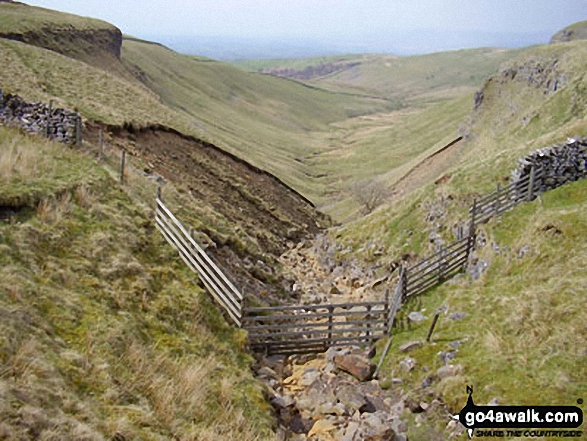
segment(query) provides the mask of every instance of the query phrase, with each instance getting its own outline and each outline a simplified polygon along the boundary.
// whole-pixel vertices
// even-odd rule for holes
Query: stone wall
[[[11,126],[19,127],[29,133],[42,135],[61,142],[70,144],[75,142],[76,122],[78,114],[74,112],[63,109],[55,108],[50,110],[49,105],[40,102],[32,103],[28,103],[19,96],[5,93],[0,88],[0,124]],[[47,130],[47,122],[49,125],[49,130]]]
[[[545,171],[539,183],[538,191],[541,193],[553,189],[570,182],[587,177],[587,138],[581,139],[568,139],[565,143],[534,151],[524,158],[518,160],[518,167],[512,172],[513,181],[523,178],[529,174],[532,167],[541,168]]]

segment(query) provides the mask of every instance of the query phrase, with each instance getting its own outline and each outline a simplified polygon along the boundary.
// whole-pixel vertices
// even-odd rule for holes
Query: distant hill
[[[566,27],[555,34],[551,39],[550,43],[557,43],[578,40],[582,40],[587,39],[587,21],[581,21]]]
[[[403,314],[421,310],[431,319],[432,311],[449,310],[435,344],[409,353],[418,366],[442,366],[437,354],[451,350],[447,342],[462,341],[451,363],[463,368],[460,374],[422,389],[422,382],[430,379],[429,372],[402,373],[402,356],[387,358],[383,370],[403,378],[402,388],[414,391],[414,402],[429,397],[432,389],[456,412],[464,405],[463,391],[466,384],[479,384],[479,401],[487,402],[496,397],[503,404],[566,402],[569,396],[579,396],[585,389],[587,375],[584,342],[587,334],[585,310],[577,305],[577,300],[585,298],[585,291],[577,288],[587,283],[582,264],[587,258],[587,248],[581,239],[587,232],[587,179],[546,193],[533,202],[524,204],[478,228],[479,241],[473,260],[486,268],[478,281],[465,274],[403,306]],[[517,160],[532,151],[563,143],[570,138],[587,137],[587,41],[579,40],[561,44],[534,47],[510,60],[479,89],[475,107],[471,101],[469,114],[461,118],[464,140],[456,146],[456,153],[444,169],[434,169],[432,164],[420,173],[429,175],[410,192],[400,194],[370,215],[331,232],[344,247],[351,247],[354,256],[383,267],[409,257],[408,250],[423,257],[434,252],[433,238],[437,233],[447,244],[455,240],[455,225],[468,219],[468,210],[475,200],[510,182]],[[394,334],[391,353],[397,353],[404,343],[425,339],[430,326],[430,319],[407,330],[400,327]],[[411,427],[410,439],[426,439],[427,430]],[[377,258],[369,248],[369,244],[377,244],[383,257]],[[464,320],[449,320],[448,316],[456,312],[463,313]],[[445,426],[447,419],[430,417],[434,424]],[[396,189],[400,193],[409,182],[405,182]]]
[[[430,101],[439,98],[453,97],[466,91],[472,91],[490,75],[496,71],[501,63],[517,55],[522,50],[512,50],[489,48],[479,48],[435,53],[425,55],[401,57],[392,55],[374,54],[350,55],[287,60],[283,59],[269,60],[242,60],[233,62],[242,67],[273,75],[299,79],[334,90],[348,88],[367,95],[375,95],[404,100]]]

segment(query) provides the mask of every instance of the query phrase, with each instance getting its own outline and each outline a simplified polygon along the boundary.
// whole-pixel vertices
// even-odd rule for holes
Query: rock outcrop
[[[550,43],[552,44],[565,42],[577,40],[582,40],[587,39],[587,21],[582,21],[584,22],[579,22],[565,28],[558,32],[551,38]]]

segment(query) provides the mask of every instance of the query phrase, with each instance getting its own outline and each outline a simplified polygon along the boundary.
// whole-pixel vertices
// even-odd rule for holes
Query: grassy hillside
[[[413,310],[423,311],[428,320],[396,332],[383,372],[390,377],[402,377],[405,382],[402,386],[414,399],[428,401],[427,390],[420,385],[426,377],[432,378],[432,390],[441,395],[454,413],[466,403],[465,385],[474,385],[476,403],[482,405],[496,398],[502,405],[574,405],[587,388],[587,373],[584,342],[587,337],[587,311],[580,306],[585,299],[586,276],[581,264],[587,257],[587,248],[582,238],[587,232],[587,181],[580,181],[545,194],[540,199],[519,207],[481,228],[487,239],[487,245],[478,251],[478,256],[489,261],[489,267],[479,281],[473,281],[467,276],[445,284],[406,306],[406,312]],[[398,363],[408,355],[397,352],[399,347],[408,341],[425,340],[433,313],[438,307],[447,307],[447,314],[441,315],[431,343],[408,354],[416,360],[416,368],[408,374]],[[458,375],[440,380],[430,375],[443,365],[438,353],[455,350],[448,343],[461,341],[452,364],[463,366]],[[428,430],[425,426],[411,425],[411,436],[419,440]],[[443,430],[448,422],[443,418],[432,420],[438,430]],[[461,321],[448,318],[455,312],[467,314]]]
[[[582,21],[573,24],[564,28],[555,34],[551,39],[551,43],[558,43],[577,40],[583,40],[587,39],[587,21]]]
[[[99,168],[95,161],[63,146],[24,136],[15,131],[0,127],[0,178],[3,189],[0,206],[18,212],[12,223],[0,221],[0,396],[0,438],[17,439],[101,440],[106,439],[266,439],[270,434],[268,409],[249,369],[252,360],[243,354],[243,334],[228,325],[195,282],[195,278],[153,227],[151,208],[154,184],[139,173],[132,174],[124,189],[115,184],[114,170]],[[189,198],[182,203],[189,210]]]
[[[120,48],[122,37],[121,31],[111,24],[98,20],[27,5],[19,3],[0,3],[0,38],[6,38],[23,42],[50,50],[80,60],[97,67],[109,70],[124,78],[132,79],[120,62]]]
[[[350,54],[346,55],[324,56],[303,58],[281,59],[246,59],[229,61],[232,64],[249,70],[260,71],[280,68],[301,71],[309,67],[316,66],[322,64],[342,64],[368,58],[369,54]]]
[[[0,34],[17,33],[24,34],[30,32],[38,32],[40,28],[47,27],[52,27],[75,28],[79,30],[95,30],[107,28],[115,28],[110,24],[100,20],[80,16],[47,9],[20,4],[2,3],[0,6]]]
[[[481,48],[437,53],[417,56],[401,57],[390,55],[369,54],[338,57],[325,57],[294,60],[253,60],[238,62],[241,66],[251,69],[287,74],[286,70],[301,71],[326,65],[332,65],[339,69],[321,76],[320,69],[316,69],[316,75],[308,78],[312,83],[335,90],[342,88],[350,88],[361,93],[418,102],[427,102],[447,98],[451,98],[464,92],[470,92],[495,71],[504,61],[517,55],[521,51],[487,48]]]
[[[433,199],[441,193],[451,195],[453,208],[450,221],[466,218],[466,209],[474,196],[493,190],[497,182],[506,182],[518,159],[533,149],[541,148],[563,141],[567,138],[587,135],[586,107],[587,99],[587,79],[584,74],[587,63],[587,44],[578,41],[566,44],[537,47],[506,64],[500,72],[488,80],[481,90],[483,97],[479,106],[470,112],[461,129],[466,135],[465,141],[460,144],[458,160],[445,172],[445,184],[427,186],[409,197],[421,205],[420,213],[411,213],[410,218],[425,217],[426,199]],[[389,219],[402,217],[401,211],[416,206],[410,203],[401,207],[385,208],[345,228],[346,237],[362,241],[371,236],[377,236],[381,240],[392,239],[395,245],[390,245],[390,254],[399,252],[398,244],[389,234]],[[556,92],[552,91],[554,82],[558,77],[559,81]],[[423,191],[427,191],[432,196],[425,196]]]
[[[461,340],[462,344],[452,363],[464,366],[459,375],[434,383],[432,387],[457,411],[464,403],[464,384],[475,384],[477,403],[485,403],[494,398],[505,404],[572,404],[586,387],[587,375],[581,343],[587,336],[585,310],[578,306],[584,296],[585,275],[578,263],[587,259],[587,250],[579,240],[587,224],[587,183],[582,181],[551,192],[479,228],[487,245],[477,251],[479,257],[489,262],[489,268],[477,282],[466,276],[442,286],[405,306],[405,311],[422,310],[429,318],[439,305],[447,305],[450,311],[467,313],[463,321],[453,321],[443,315],[433,344],[411,353],[419,367],[407,375],[397,363],[406,356],[394,352],[403,342],[424,338],[430,324],[429,320],[399,332],[394,340],[384,371],[391,377],[403,376],[406,390],[415,387],[415,394],[421,400],[426,392],[419,387],[424,378],[442,365],[437,352],[450,350],[448,342]],[[422,256],[434,251],[428,237],[431,232],[438,232],[448,244],[453,241],[452,226],[468,218],[468,210],[474,198],[493,190],[497,183],[506,184],[518,159],[530,151],[564,141],[568,137],[587,137],[587,43],[577,42],[533,48],[506,64],[500,72],[487,81],[467,124],[466,139],[460,146],[460,156],[439,181],[419,189],[369,216],[332,233],[366,260],[384,265],[403,256],[418,254]],[[384,250],[384,259],[373,256],[363,245],[368,241],[377,242]],[[422,369],[423,365],[430,369],[426,374]],[[444,419],[438,425],[447,426]]]
[[[361,191],[362,185],[374,185],[377,190],[390,197],[390,193],[399,180],[424,159],[457,138],[464,117],[469,113],[473,97],[467,94],[459,98],[421,109],[411,109],[351,119],[336,125],[336,130],[330,135],[329,144],[330,148],[324,152],[304,159],[327,188],[324,209],[340,221],[346,221],[364,215],[357,193]],[[405,188],[402,183],[395,191]],[[433,180],[439,176],[433,175],[429,179]]]
[[[244,71],[223,63],[179,54],[160,46],[126,39],[123,45],[123,60],[126,66],[159,95],[164,103],[188,116],[198,128],[217,144],[276,174],[307,196],[314,197],[320,193],[320,188],[307,179],[307,170],[295,160],[323,149],[313,133],[327,130],[330,123],[394,106],[384,100],[374,100],[323,91],[294,82]]]
[[[121,125],[126,122],[141,125],[158,122],[189,133],[196,132],[190,126],[188,120],[160,103],[156,95],[138,82],[131,82],[82,62],[48,50],[20,42],[0,38],[0,59],[3,67],[0,71],[0,85],[5,91],[18,94],[29,101],[47,101],[54,99],[56,105],[72,109],[76,108],[84,117],[99,120],[109,124]]]

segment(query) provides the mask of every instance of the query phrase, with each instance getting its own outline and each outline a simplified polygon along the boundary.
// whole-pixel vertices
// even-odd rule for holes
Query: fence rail
[[[200,279],[214,298],[236,325],[247,330],[251,349],[264,351],[269,354],[288,354],[320,352],[331,346],[368,344],[390,333],[395,317],[403,302],[410,297],[420,294],[464,270],[475,244],[475,224],[482,223],[524,201],[533,199],[541,184],[542,170],[532,170],[529,175],[476,201],[470,209],[470,225],[468,235],[408,268],[401,268],[397,285],[392,298],[388,292],[381,301],[309,305],[291,305],[256,307],[245,307],[243,296],[207,255],[165,205],[158,193],[156,213],[156,226],[171,245],[178,250],[180,256],[189,267],[200,275]]]
[[[442,249],[429,257],[406,269],[400,278],[404,299],[419,294],[453,276],[463,270],[468,260],[469,255],[474,245],[474,235],[464,238]]]
[[[237,326],[241,326],[243,311],[243,296],[197,243],[184,227],[158,197],[156,212],[156,226],[170,244],[177,249],[183,261],[194,271],[198,273],[202,282],[214,298],[222,307]]]
[[[389,330],[389,300],[381,301],[315,305],[295,305],[255,308],[247,308],[242,324],[249,331],[249,342],[253,350],[262,350],[269,354],[282,353],[291,354],[323,351],[330,346],[369,343],[386,335]]]
[[[502,188],[498,186],[496,191],[480,199],[475,201],[470,209],[470,216],[472,225],[484,223],[493,217],[501,214],[509,210],[519,203],[532,200],[540,187],[543,174],[543,169],[537,169],[532,168],[530,174]]]

